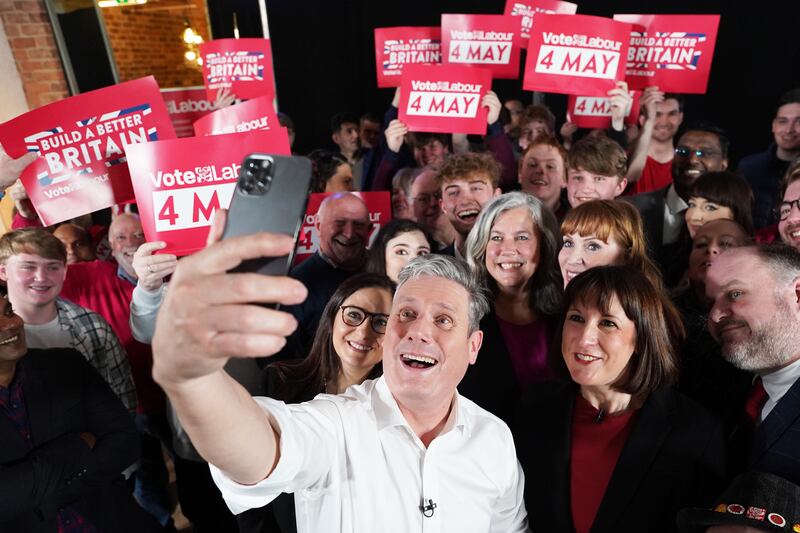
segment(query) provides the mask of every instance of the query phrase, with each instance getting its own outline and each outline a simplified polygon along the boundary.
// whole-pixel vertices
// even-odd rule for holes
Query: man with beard
[[[754,224],[757,229],[778,222],[773,210],[779,199],[780,184],[789,164],[800,155],[800,87],[786,93],[779,99],[775,116],[772,122],[772,132],[775,140],[765,151],[747,156],[740,161],[738,170],[749,182],[754,192],[755,202],[753,213]]]
[[[341,282],[362,270],[366,260],[366,251],[370,230],[369,212],[363,201],[358,196],[348,193],[340,193],[326,198],[319,208],[316,225],[320,240],[319,251],[296,267],[288,275],[302,282],[308,289],[308,297],[300,304],[286,307],[285,310],[291,313],[298,322],[298,327],[281,353],[281,357],[305,357],[313,339],[324,307]]]
[[[642,129],[636,143],[636,149],[631,152],[631,159],[627,177],[630,184],[627,194],[638,194],[667,187],[671,181],[671,168],[674,156],[674,138],[683,120],[684,100],[680,95],[663,93],[656,87],[650,87],[644,90],[641,100],[641,113],[638,121]]]
[[[450,156],[437,175],[440,194],[439,206],[456,231],[455,240],[452,245],[439,251],[440,253],[464,259],[466,239],[484,205],[501,193],[499,186],[501,170],[499,163],[489,153],[466,153]]]
[[[800,482],[800,376],[800,252],[786,245],[764,245],[757,247],[742,247],[726,251],[709,267],[706,279],[706,295],[713,303],[708,322],[710,333],[721,346],[722,356],[736,367],[756,374],[741,426],[753,431],[752,450],[748,455],[742,448],[731,450],[749,458],[749,464],[742,462],[737,467],[769,472],[781,476],[796,484]]]
[[[679,138],[671,168],[672,182],[668,187],[626,198],[641,212],[649,250],[652,257],[661,267],[667,286],[673,286],[679,279],[685,269],[689,251],[688,240],[688,232],[681,232],[685,225],[685,212],[688,207],[689,194],[691,187],[700,176],[708,172],[725,170],[728,165],[727,157],[729,141],[723,130],[713,124],[701,122],[693,125]]]

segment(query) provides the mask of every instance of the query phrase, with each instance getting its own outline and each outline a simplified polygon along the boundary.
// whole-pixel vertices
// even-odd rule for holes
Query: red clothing
[[[635,412],[631,410],[618,415],[606,416],[598,423],[598,411],[578,393],[576,397],[571,428],[572,433],[571,440],[570,472],[571,480],[571,512],[576,533],[589,533],[623,447],[631,431]]]
[[[521,390],[525,390],[532,384],[550,380],[555,377],[549,365],[548,356],[550,337],[548,325],[546,320],[538,320],[530,324],[519,325],[511,323],[497,317],[497,321]]]
[[[60,296],[88,309],[95,311],[109,322],[127,353],[138,398],[138,411],[147,414],[163,413],[165,408],[165,395],[152,378],[152,351],[150,345],[140,343],[133,338],[129,322],[131,301],[134,284],[118,276],[118,266],[115,262],[96,260],[89,262],[81,262],[69,265],[65,282]]]
[[[660,189],[666,187],[672,183],[672,173],[671,175],[672,160],[665,163],[661,163],[648,156],[640,178],[637,182],[631,184],[626,191],[626,195],[633,195]]]

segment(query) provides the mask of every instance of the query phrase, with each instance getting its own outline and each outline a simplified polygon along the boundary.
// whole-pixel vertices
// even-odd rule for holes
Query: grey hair
[[[480,276],[488,286],[494,290],[494,280],[489,276],[485,261],[486,253],[492,229],[500,215],[515,208],[523,208],[527,210],[533,221],[537,234],[540,256],[539,264],[531,279],[531,308],[537,315],[554,316],[560,312],[563,289],[563,284],[557,264],[557,257],[559,249],[559,226],[553,213],[537,198],[524,192],[516,191],[497,196],[484,206],[466,240],[466,258],[470,268]]]
[[[466,290],[469,298],[469,334],[479,329],[481,319],[489,311],[489,298],[485,288],[476,275],[472,272],[464,261],[454,257],[436,254],[427,254],[413,259],[399,272],[396,296],[406,282],[424,277],[432,277],[441,278],[456,282]]]
[[[785,285],[791,283],[800,276],[800,251],[789,245],[782,243],[772,243],[740,248],[743,250],[750,250],[754,251],[757,258],[766,265],[768,269],[772,272],[779,285]]]
[[[392,189],[401,189],[405,192],[406,196],[410,196],[411,185],[416,177],[424,170],[423,168],[411,167],[407,167],[401,169],[396,172],[392,179],[391,186],[392,184]]]

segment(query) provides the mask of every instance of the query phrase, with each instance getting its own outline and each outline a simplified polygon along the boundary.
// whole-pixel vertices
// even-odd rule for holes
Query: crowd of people
[[[13,159],[0,149],[0,182],[15,201],[14,229],[0,237],[0,433],[0,530],[12,532],[139,532],[175,530],[167,464],[173,463],[179,507],[198,533],[364,531],[623,532],[646,531],[800,531],[800,89],[788,90],[775,105],[771,146],[736,163],[728,160],[730,141],[722,128],[707,122],[684,123],[684,99],[652,87],[643,92],[638,125],[623,123],[631,95],[622,81],[610,93],[611,127],[585,131],[568,122],[558,128],[551,109],[485,94],[481,103],[488,111],[486,136],[411,132],[398,118],[399,90],[386,115],[339,113],[331,121],[332,146],[312,152],[312,192],[329,192],[316,216],[319,250],[282,277],[228,272],[244,260],[288,254],[296,244],[286,235],[257,234],[220,241],[227,213],[218,211],[205,249],[179,260],[160,242],[146,242],[135,208],[95,213],[44,229],[18,178],[33,156]],[[393,218],[372,239],[369,209],[353,191],[389,191]]]

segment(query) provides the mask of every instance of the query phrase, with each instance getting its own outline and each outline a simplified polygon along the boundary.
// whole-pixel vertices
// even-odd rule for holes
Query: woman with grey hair
[[[560,311],[563,285],[557,265],[559,228],[554,214],[536,198],[523,192],[512,192],[494,198],[484,207],[466,241],[466,256],[470,267],[481,276],[492,295],[492,308],[480,323],[484,333],[483,344],[476,363],[468,371],[459,388],[460,392],[497,416],[508,421],[513,413],[521,392],[530,384],[548,380],[553,377],[548,361],[548,350],[555,319]]]

